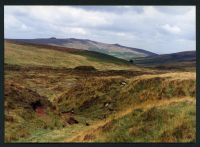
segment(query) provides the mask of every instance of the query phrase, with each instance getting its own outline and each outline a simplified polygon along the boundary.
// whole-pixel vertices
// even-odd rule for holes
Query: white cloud
[[[181,30],[178,26],[168,25],[170,24],[166,24],[160,27],[167,31],[171,33],[177,34],[181,32]]]
[[[50,37],[54,36],[60,38],[87,38],[93,40],[109,43],[117,43],[138,48],[141,48],[159,53],[165,53],[194,49],[196,48],[195,31],[195,7],[191,6],[5,6],[4,12],[5,26],[5,38],[27,38]],[[185,40],[184,43],[179,40]]]
[[[84,28],[79,28],[78,27],[74,28],[70,28],[70,30],[69,31],[73,33],[78,34],[84,35],[87,34],[86,30],[82,29]]]
[[[126,36],[126,34],[122,32],[118,32],[117,34],[116,32],[116,35],[124,37],[122,36]]]

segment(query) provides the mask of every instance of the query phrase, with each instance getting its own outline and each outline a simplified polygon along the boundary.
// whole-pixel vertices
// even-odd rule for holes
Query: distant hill
[[[183,66],[190,67],[194,67],[196,64],[196,51],[184,51],[186,52],[181,52],[169,54],[157,55],[141,58],[133,59],[135,64],[148,67],[158,67],[163,68],[168,67],[166,68],[175,67],[185,67]]]
[[[45,66],[58,68],[74,68],[78,66],[92,66],[99,70],[106,70],[119,69],[117,70],[126,69],[141,69],[136,66],[125,60],[121,59],[105,54],[92,51],[84,50],[80,50],[71,48],[61,47],[49,45],[40,45],[28,43],[21,43],[13,41],[5,41],[5,64],[9,65],[13,65],[33,67],[37,66],[38,67],[43,67]]]
[[[50,38],[46,38],[32,39],[12,39],[13,41],[30,43],[41,44],[49,45],[53,45],[71,48],[94,51],[110,55],[127,60],[131,59],[129,58],[145,57],[149,56],[156,55],[156,54],[145,50],[136,48],[128,47],[117,44],[108,44],[94,41],[86,39],[77,39],[73,38],[63,39],[57,39],[54,37]]]

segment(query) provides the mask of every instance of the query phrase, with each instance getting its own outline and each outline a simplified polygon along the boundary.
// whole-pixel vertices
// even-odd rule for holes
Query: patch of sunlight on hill
[[[106,59],[103,54],[99,57],[92,57],[92,53],[90,58],[88,53],[86,56],[84,53],[77,54],[79,53],[74,54],[67,52],[48,49],[46,48],[40,48],[32,46],[15,44],[11,43],[5,42],[5,63],[14,65],[27,66],[43,66],[60,67],[73,68],[77,66],[85,66],[85,65],[89,66],[93,66],[98,69],[102,70],[113,69],[119,69],[117,70],[126,69],[140,69],[130,64],[126,64],[122,62],[116,58],[115,61],[110,59]]]

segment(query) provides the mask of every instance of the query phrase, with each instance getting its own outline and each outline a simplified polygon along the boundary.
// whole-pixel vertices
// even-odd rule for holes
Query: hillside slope
[[[22,71],[6,71],[5,75],[6,89],[6,99],[5,103],[6,109],[6,141],[10,142],[90,142],[160,142],[164,141],[169,142],[195,142],[195,127],[196,110],[195,103],[196,87],[195,72],[184,72],[160,74],[143,74],[129,77],[121,76],[94,76],[89,73],[86,77],[79,74],[70,74],[62,71]],[[41,97],[50,101],[52,105],[53,110],[47,108],[43,114],[30,108],[30,102],[37,100]],[[16,99],[26,99],[28,96],[27,101],[16,102]],[[19,131],[22,127],[23,125],[23,130]],[[18,107],[19,104],[23,107]]]
[[[41,66],[39,67],[46,66],[64,68],[73,68],[77,66],[93,66],[98,69],[102,70],[121,69],[132,69],[139,70],[141,69],[137,67],[125,60],[116,58],[112,56],[96,52],[81,50],[69,48],[59,47],[47,45],[39,45],[23,43],[16,43],[8,41],[6,41],[5,44],[5,64],[13,65],[26,66]]]
[[[39,39],[13,39],[12,41],[22,42],[40,44],[53,45],[65,47],[80,49],[94,51],[107,54],[116,57],[128,60],[131,58],[142,57],[144,57],[152,55],[156,55],[157,54],[141,49],[128,47],[117,44],[108,44],[94,41],[85,39],[76,39],[72,38],[66,39],[46,38],[43,38]]]
[[[186,52],[181,52],[169,54],[158,55],[135,59],[133,58],[135,64],[148,67],[152,67],[169,68],[174,68],[172,67],[179,68],[187,68],[187,67],[191,68],[196,66],[196,51],[184,51]]]
[[[112,56],[96,52],[48,45],[39,45],[28,43],[18,43],[6,40],[5,45],[4,83],[5,131],[5,142],[74,142],[195,142],[196,128],[196,75],[195,71],[189,71],[185,72],[176,70],[153,70],[136,66],[122,59],[119,59]]]

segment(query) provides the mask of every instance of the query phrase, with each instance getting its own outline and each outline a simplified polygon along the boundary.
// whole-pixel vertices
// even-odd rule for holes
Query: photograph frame
[[[21,146],[26,145],[30,146],[34,145],[41,146],[43,145],[48,146],[52,146],[56,145],[63,146],[88,146],[92,145],[99,146],[105,145],[106,146],[158,146],[199,146],[200,144],[200,137],[199,133],[200,127],[200,117],[199,113],[200,109],[200,102],[198,98],[200,95],[198,90],[200,85],[199,83],[200,57],[200,53],[199,49],[200,45],[199,41],[200,39],[199,34],[200,30],[198,26],[200,26],[200,8],[199,10],[200,5],[198,1],[196,0],[176,0],[178,1],[170,0],[131,0],[133,1],[127,0],[104,0],[100,1],[82,0],[70,0],[66,1],[62,0],[11,0],[4,0],[1,4],[1,10],[0,8],[1,15],[1,19],[0,23],[1,29],[1,44],[0,44],[2,49],[0,50],[1,62],[0,61],[1,73],[2,75],[0,79],[1,83],[0,87],[1,89],[1,103],[0,101],[1,107],[1,119],[1,128],[0,126],[1,134],[1,146]],[[4,143],[4,88],[4,20],[4,6],[8,6],[6,5],[84,5],[138,5],[157,5],[180,6],[178,5],[185,6],[196,6],[196,143]]]

